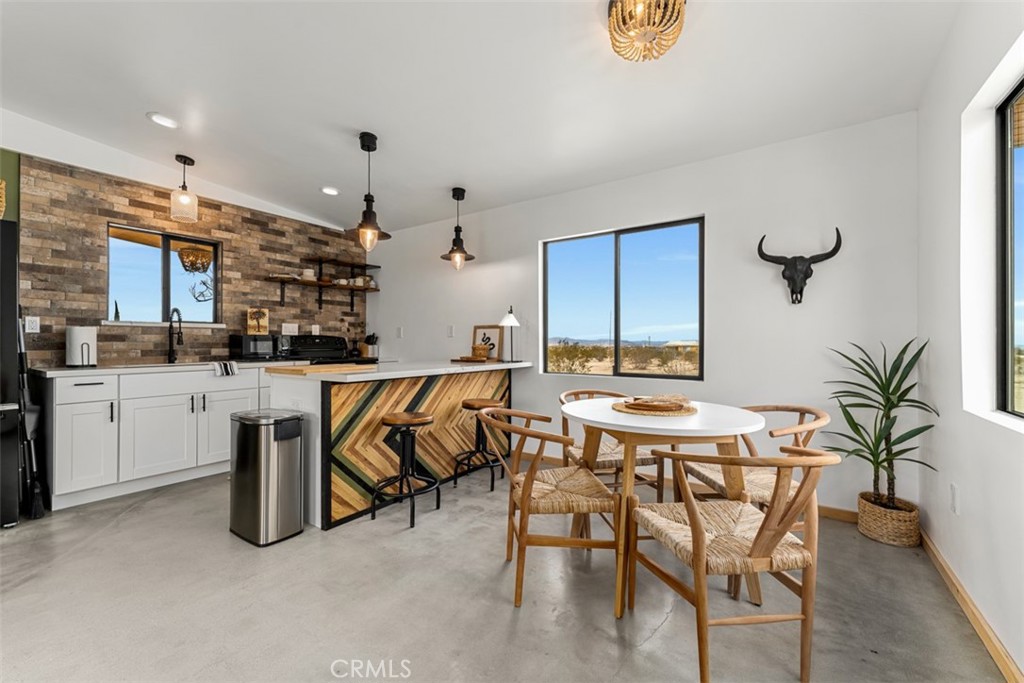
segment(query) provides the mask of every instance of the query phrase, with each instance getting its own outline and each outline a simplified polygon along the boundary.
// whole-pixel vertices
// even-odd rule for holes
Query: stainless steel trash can
[[[230,514],[230,530],[243,539],[261,547],[286,539],[303,531],[303,498],[302,413],[284,410],[263,409],[237,412],[231,415],[232,427]]]

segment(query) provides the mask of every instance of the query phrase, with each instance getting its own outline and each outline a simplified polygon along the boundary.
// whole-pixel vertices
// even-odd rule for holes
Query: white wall
[[[930,353],[923,370],[923,391],[943,413],[936,428],[924,441],[925,458],[939,470],[922,475],[921,498],[925,529],[1015,660],[1024,663],[1024,495],[1024,421],[994,414],[995,285],[995,128],[993,108],[1024,75],[1024,3],[965,3],[922,97],[919,113],[919,335],[931,339]],[[950,483],[960,488],[960,515],[950,510]]]
[[[514,407],[557,415],[557,395],[566,389],[595,386],[631,393],[678,391],[700,400],[739,404],[798,402],[832,409],[824,381],[840,374],[839,365],[826,349],[844,346],[848,340],[895,345],[916,335],[916,119],[911,113],[595,187],[462,217],[467,246],[478,258],[458,273],[438,257],[449,248],[454,220],[404,230],[374,251],[370,260],[380,264],[381,294],[370,298],[367,328],[381,335],[382,354],[407,360],[448,359],[468,352],[472,324],[497,322],[511,303],[523,327],[516,331],[516,356],[540,365],[539,240],[706,214],[705,378],[704,382],[542,375],[537,368],[514,373]],[[779,268],[757,259],[756,242],[765,232],[772,252],[791,254],[823,252],[833,244],[835,225],[843,231],[844,249],[835,259],[817,266],[800,305],[791,305]],[[857,492],[870,486],[870,469],[862,462],[850,460],[826,473],[821,489],[823,504],[853,509]],[[916,466],[900,470],[899,495],[916,501],[918,495]],[[473,186],[470,182],[464,208],[472,209]],[[455,339],[446,338],[446,325],[456,325]],[[404,327],[405,339],[396,339],[396,327]]]

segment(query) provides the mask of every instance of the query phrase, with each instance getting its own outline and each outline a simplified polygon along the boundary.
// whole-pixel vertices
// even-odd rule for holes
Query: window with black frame
[[[179,308],[185,322],[217,322],[217,267],[218,247],[216,243],[180,236],[109,224],[108,229],[108,320],[131,322],[167,322],[172,308]]]
[[[1023,80],[998,109],[1001,149],[999,186],[1001,190],[1001,226],[999,244],[999,314],[1000,336],[999,367],[999,408],[1024,417],[1024,82]]]
[[[545,372],[569,374],[642,376],[699,379],[703,377],[703,217],[660,224],[543,242]]]

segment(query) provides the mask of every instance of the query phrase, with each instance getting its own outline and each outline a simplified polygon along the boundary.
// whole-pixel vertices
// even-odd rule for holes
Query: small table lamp
[[[512,306],[510,306],[507,314],[503,317],[499,323],[501,327],[515,328],[520,326],[520,324],[514,315],[513,312]],[[514,356],[513,331],[511,328],[509,331],[510,353],[510,358],[509,362],[516,362]]]

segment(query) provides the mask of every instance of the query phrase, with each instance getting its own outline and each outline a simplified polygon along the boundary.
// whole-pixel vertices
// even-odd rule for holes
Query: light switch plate
[[[396,338],[400,339],[404,338],[404,329],[401,325],[396,328]]]
[[[282,323],[281,328],[282,334],[287,335],[298,335],[298,324],[294,323]]]
[[[454,338],[455,334],[455,326],[450,324],[447,327],[447,337],[450,338]]]
[[[40,333],[40,318],[37,316],[26,316],[25,319],[25,333]]]
[[[314,323],[311,327],[311,334],[314,335],[319,335],[321,329],[320,325]]]

